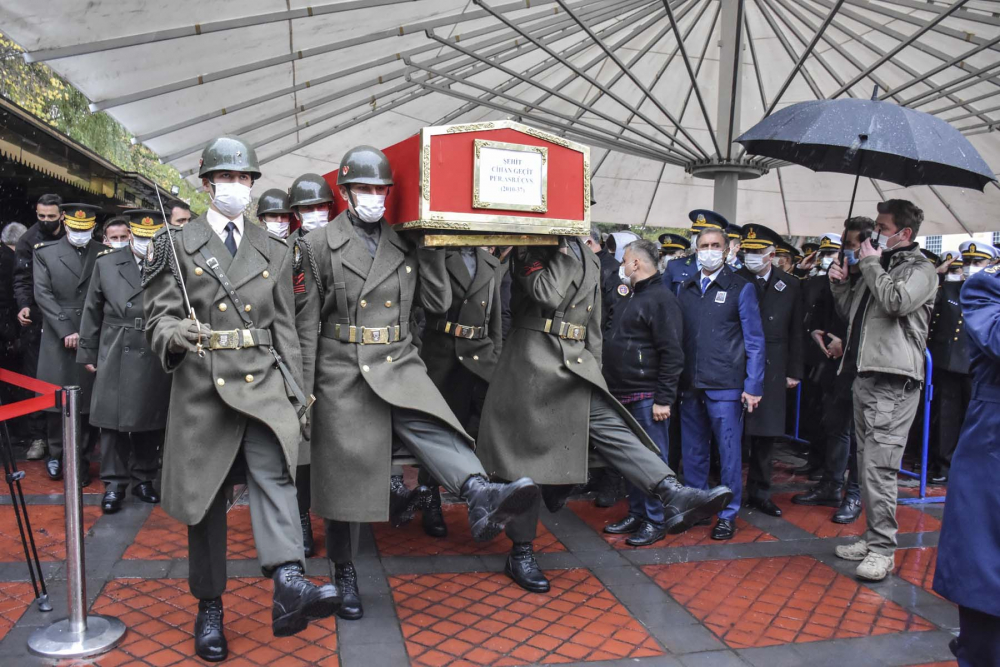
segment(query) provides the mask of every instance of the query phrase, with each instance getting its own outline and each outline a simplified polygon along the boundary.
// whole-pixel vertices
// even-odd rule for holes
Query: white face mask
[[[828,270],[833,263],[835,257],[829,256],[831,257],[825,257],[820,260],[820,266],[822,270]]]
[[[950,272],[946,274],[944,278],[945,282],[955,282],[962,281],[964,277],[964,267],[962,273]]]
[[[93,235],[91,230],[80,231],[80,230],[67,229],[67,239],[69,243],[75,247],[84,247],[92,240]]]
[[[213,205],[222,215],[231,220],[240,216],[249,205],[251,201],[251,187],[238,183],[216,183],[212,185],[214,192],[212,199]]]
[[[136,256],[144,258],[146,257],[151,238],[142,238],[133,236],[131,243],[133,252]]]
[[[723,266],[724,255],[724,251],[719,249],[706,249],[702,250],[698,250],[697,256],[701,267],[709,272],[714,272]]]
[[[618,276],[621,283],[626,285],[631,286],[631,276],[627,274],[626,270],[624,265],[620,265],[618,271]]]
[[[288,238],[290,222],[276,222],[266,221],[265,223],[269,232],[281,238]]]
[[[985,267],[978,266],[964,265],[962,269],[963,277],[967,278],[981,271]]]
[[[106,241],[105,244],[114,249],[118,249],[126,247],[129,243],[129,241]]]
[[[890,240],[901,234],[905,230],[900,230],[896,233],[888,237],[879,233],[877,229],[872,231],[871,239],[873,246],[882,248],[885,250],[891,250],[894,246],[889,246]]]
[[[772,262],[768,261],[769,254],[763,254],[747,253],[744,258],[746,267],[752,272],[759,273],[763,271],[765,267],[769,266]]]
[[[363,221],[369,223],[375,223],[382,219],[385,212],[385,195],[353,193],[355,201],[355,214]]]
[[[302,220],[302,228],[309,232],[324,227],[328,222],[328,209],[319,209],[321,210],[306,211],[299,213]]]

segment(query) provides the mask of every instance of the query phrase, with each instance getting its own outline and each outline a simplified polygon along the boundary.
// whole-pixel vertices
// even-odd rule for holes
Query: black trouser
[[[464,371],[468,375],[466,385],[468,390],[466,400],[458,402],[454,400],[449,401],[449,406],[465,430],[473,439],[477,439],[482,414],[489,385],[486,381],[469,371]],[[441,485],[425,468],[421,467],[418,472],[418,483],[433,488]],[[447,401],[454,394],[450,392],[444,395]]]
[[[748,472],[745,493],[746,498],[761,502],[770,499],[772,464],[772,457],[774,437],[768,436],[749,436],[750,446],[748,461]]]
[[[829,396],[822,422],[823,430],[825,434],[825,458],[822,481],[836,484],[840,486],[844,485],[844,476],[847,472],[847,493],[856,497],[860,495],[857,454],[857,443],[855,435],[853,395],[850,378],[839,379]]]
[[[62,460],[63,456],[62,425],[62,415],[58,412],[45,412],[50,459]],[[81,468],[89,464],[90,457],[100,437],[100,429],[88,424],[89,415],[85,414],[81,416],[81,429],[78,436],[80,442]]]
[[[310,465],[306,464],[297,466],[296,479],[296,492],[298,509],[300,516],[307,514],[311,507],[311,488]]]
[[[965,606],[959,606],[960,630],[957,655],[959,667],[995,667],[1000,664],[1000,617],[991,615]]]
[[[130,483],[152,482],[156,477],[159,461],[159,452],[164,440],[164,430],[127,433],[108,429],[101,429],[101,459],[100,478],[106,487],[106,491],[124,492]]]
[[[929,456],[929,467],[936,472],[947,472],[950,467],[951,459],[957,444],[963,421],[971,399],[971,381],[969,375],[936,368],[933,374],[932,424],[937,428],[932,429]]]

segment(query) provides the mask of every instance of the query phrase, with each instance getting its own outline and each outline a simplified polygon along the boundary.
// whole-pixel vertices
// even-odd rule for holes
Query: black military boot
[[[792,503],[801,505],[839,507],[841,503],[841,485],[834,482],[821,482],[808,491],[803,493],[794,495],[791,499]]]
[[[533,552],[532,544],[528,542],[514,544],[505,564],[505,574],[521,587],[529,592],[544,593],[550,590],[549,582],[537,564]]]
[[[272,575],[274,587],[272,617],[272,632],[277,637],[293,635],[305,629],[309,621],[329,617],[341,607],[342,595],[338,587],[333,584],[317,586],[306,579],[302,567],[297,563],[287,563],[277,568]]]
[[[424,532],[429,536],[439,538],[443,538],[447,536],[448,532],[447,526],[443,517],[440,488],[435,484],[430,490],[430,494],[428,498],[422,514],[422,521]]]
[[[861,500],[859,495],[850,492],[845,495],[843,502],[833,516],[831,520],[836,523],[841,524],[848,524],[854,522],[860,515],[862,508]]]
[[[611,507],[618,503],[624,496],[624,487],[622,475],[616,470],[612,468],[605,468],[602,476],[598,485],[597,494],[594,502],[596,506],[604,508]]]
[[[390,521],[394,527],[399,527],[409,522],[413,517],[417,509],[426,503],[431,491],[427,486],[419,485],[411,490],[405,486],[402,475],[392,475],[390,479]]]
[[[195,649],[197,656],[207,661],[216,662],[225,660],[228,656],[228,648],[223,629],[223,606],[221,597],[209,600],[199,600],[198,611],[194,628]]]
[[[337,613],[340,618],[347,620],[357,620],[363,617],[363,608],[358,587],[356,569],[351,561],[341,564],[336,564],[334,578],[336,583],[343,595],[343,602]]]
[[[300,520],[303,542],[304,557],[308,558],[313,556],[315,552],[315,543],[311,523],[311,518],[308,510],[305,514],[300,514]]]
[[[511,519],[531,509],[539,502],[540,492],[539,488],[531,479],[524,477],[513,482],[504,484],[488,482],[484,477],[473,475],[463,485],[460,496],[468,503],[468,515],[471,535],[476,542],[486,542],[497,536]]]
[[[678,534],[684,532],[704,519],[716,514],[726,507],[732,499],[732,492],[728,487],[718,486],[708,490],[701,490],[681,485],[675,476],[667,476],[654,487],[652,494],[659,498],[665,507],[664,520],[664,528],[668,534]]]

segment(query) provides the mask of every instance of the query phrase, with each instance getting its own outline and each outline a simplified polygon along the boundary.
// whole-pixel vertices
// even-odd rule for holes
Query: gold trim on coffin
[[[459,247],[482,246],[555,246],[559,242],[557,236],[539,234],[426,234],[421,237],[420,243],[422,247]]]
[[[547,176],[548,148],[536,146],[493,141],[480,139],[474,139],[475,146],[473,176],[473,208],[524,211],[543,213],[547,212]],[[537,153],[541,155],[541,205],[510,204],[501,204],[480,200],[480,161],[482,148],[493,148],[510,151],[516,151],[530,153]]]

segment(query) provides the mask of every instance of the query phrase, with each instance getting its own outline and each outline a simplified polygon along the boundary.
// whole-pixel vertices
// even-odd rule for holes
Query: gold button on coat
[[[478,355],[474,355],[473,357],[473,361],[474,360],[478,361],[479,359]]]
[[[265,270],[262,274],[262,277],[266,279],[269,278],[269,271]]]
[[[225,380],[222,378],[218,378],[216,381],[217,385],[220,386],[224,386],[225,384]]]
[[[481,304],[484,308],[487,304],[487,302],[486,301],[482,301]]]
[[[221,302],[218,306],[219,311],[225,312],[227,309],[227,304]]]
[[[590,312],[593,310],[593,306],[591,305],[587,307],[587,311]]]
[[[367,307],[367,301],[365,300],[361,300],[360,302],[360,306],[363,308]]]
[[[390,363],[392,362],[392,358],[391,356],[387,356],[386,358],[386,362]]]
[[[203,273],[203,269],[199,267],[196,267],[194,271],[195,275],[197,276],[201,276]]]
[[[364,365],[363,364],[362,369],[364,372],[369,372],[370,369],[368,365]]]
[[[253,374],[248,374],[245,376],[245,380],[248,384],[249,383],[253,382],[254,378]]]
[[[582,358],[578,358],[577,361],[578,364],[582,364],[583,362]]]
[[[410,273],[412,270],[410,266],[408,265],[405,267],[406,273]]]
[[[392,306],[392,302],[387,300],[384,305],[385,305],[386,308],[388,308]]]
[[[251,306],[250,304],[246,304],[244,307],[245,312],[250,312],[251,310]]]

